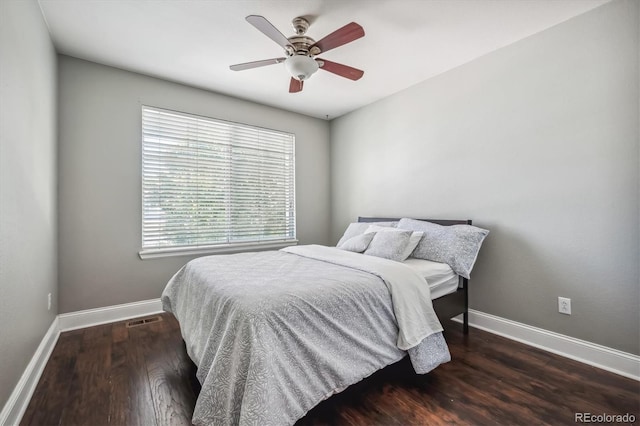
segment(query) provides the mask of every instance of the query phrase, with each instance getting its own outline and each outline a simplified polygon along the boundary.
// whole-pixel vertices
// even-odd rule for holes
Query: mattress
[[[431,299],[434,300],[438,298],[454,292],[457,290],[459,282],[459,276],[454,272],[450,266],[445,263],[436,262],[432,261],[414,258],[407,258],[403,263],[410,267],[420,275],[425,278],[430,289],[431,295]]]

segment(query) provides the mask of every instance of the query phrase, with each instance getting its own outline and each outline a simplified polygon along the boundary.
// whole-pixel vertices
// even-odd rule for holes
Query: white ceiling
[[[604,4],[610,0],[237,0],[39,0],[55,46],[60,53],[197,87],[321,118],[334,118],[380,99]],[[320,56],[364,70],[363,79],[354,82],[320,70],[306,82],[302,93],[288,94],[289,77],[282,64],[236,72],[230,70],[228,65],[283,56],[282,48],[245,21],[245,15],[263,15],[287,37],[294,34],[290,21],[297,16],[307,16],[312,23],[307,35],[317,40],[354,20],[365,29],[365,37]]]

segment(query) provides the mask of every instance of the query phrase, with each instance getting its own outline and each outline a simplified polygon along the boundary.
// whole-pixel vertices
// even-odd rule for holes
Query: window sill
[[[183,256],[204,255],[226,253],[233,253],[249,251],[278,249],[290,246],[297,245],[298,240],[287,240],[285,241],[253,242],[249,243],[239,243],[220,245],[216,245],[195,247],[156,249],[144,249],[139,252],[139,256],[142,260],[160,258],[166,257]]]

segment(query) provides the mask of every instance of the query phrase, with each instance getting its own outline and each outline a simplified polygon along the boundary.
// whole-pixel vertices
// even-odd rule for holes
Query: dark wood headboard
[[[472,225],[472,220],[457,220],[435,219],[415,219],[417,220],[426,221],[438,224],[445,226],[465,224]],[[401,218],[389,218],[367,217],[358,217],[358,222],[374,222],[395,221],[399,221]]]

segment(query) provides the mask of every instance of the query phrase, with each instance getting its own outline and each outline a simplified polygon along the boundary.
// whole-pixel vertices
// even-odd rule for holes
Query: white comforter
[[[417,345],[426,337],[443,330],[438,318],[433,310],[429,287],[424,279],[410,268],[398,262],[377,257],[369,256],[319,245],[307,245],[287,247],[281,250],[294,254],[334,264],[345,266],[374,274],[383,280],[391,294],[392,303],[399,330],[397,344],[398,349],[407,350]]]
[[[170,281],[162,295],[163,309],[173,312],[179,321],[189,355],[197,366],[197,377],[202,385],[192,419],[195,425],[230,424],[246,424],[275,425],[292,424],[320,401],[405,356],[407,348],[416,372],[424,373],[451,359],[437,319],[433,312],[427,284],[407,266],[398,263],[321,246],[298,246],[277,251],[203,257],[189,262]]]

